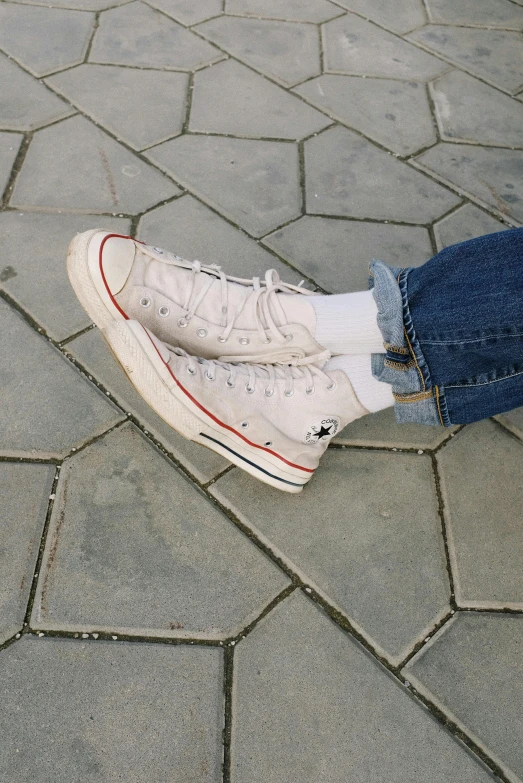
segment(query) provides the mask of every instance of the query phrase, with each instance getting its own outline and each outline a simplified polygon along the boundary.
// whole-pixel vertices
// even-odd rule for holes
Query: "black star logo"
[[[315,437],[319,440],[331,434],[332,426],[331,424],[329,428],[325,428],[322,424],[321,427],[316,433],[313,433],[313,437]]]

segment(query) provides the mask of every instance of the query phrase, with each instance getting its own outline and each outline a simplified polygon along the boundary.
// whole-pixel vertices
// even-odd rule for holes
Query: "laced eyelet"
[[[196,369],[193,367],[189,365],[186,367],[187,371],[190,375],[195,375],[196,373]]]
[[[271,343],[271,338],[267,337],[266,339],[262,340],[262,343],[267,344]]]
[[[264,391],[265,396],[270,397],[272,397],[274,393],[274,389],[270,389],[266,388]]]
[[[177,323],[180,328],[184,328],[187,327],[188,323],[185,318],[183,318],[183,317],[179,319]]]
[[[251,341],[247,338],[240,338],[239,341],[240,344],[245,345],[249,344],[250,342]]]
[[[229,379],[227,379],[226,384],[227,387],[230,388],[235,388],[235,386],[236,384]]]
[[[292,397],[294,393],[294,390],[285,390],[284,392],[284,396],[288,397]]]
[[[222,338],[224,337],[220,336],[216,339],[221,343],[223,343],[227,342],[227,338]]]
[[[293,339],[293,334],[288,334],[286,335],[285,336],[285,340],[288,341],[292,341]]]
[[[244,429],[248,428],[249,424],[247,421],[243,421],[242,423],[241,421],[241,427]]]
[[[196,333],[198,337],[203,338],[207,335],[207,330],[203,328],[199,328]]]
[[[268,441],[263,444],[267,447],[269,447],[273,445],[272,441]]]
[[[145,308],[149,307],[151,304],[151,299],[147,297],[144,297],[140,299],[140,305]]]
[[[327,388],[328,391],[332,391],[336,389],[337,385],[337,384],[334,380]]]
[[[159,254],[163,254],[164,252],[164,250],[160,248],[156,247],[153,247],[153,251]]]
[[[315,390],[314,387],[310,387],[312,388],[308,388],[305,390],[307,395],[313,395]]]
[[[245,390],[248,391],[246,392],[250,394],[254,393],[255,389],[255,388],[250,386],[247,384],[246,383]]]
[[[205,375],[206,379],[210,381],[214,381],[215,380],[215,376],[209,375],[206,371]]]
[[[170,312],[168,307],[164,306],[163,306],[159,308],[158,313],[161,317],[166,317],[168,316]]]

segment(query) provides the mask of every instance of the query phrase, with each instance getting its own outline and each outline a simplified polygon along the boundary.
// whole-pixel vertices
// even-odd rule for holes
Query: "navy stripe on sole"
[[[221,447],[258,470],[272,478],[293,486],[302,487],[305,485],[303,484],[297,483],[286,480],[269,472],[250,460],[239,454],[229,447],[212,437],[201,432],[198,434],[212,441]]]

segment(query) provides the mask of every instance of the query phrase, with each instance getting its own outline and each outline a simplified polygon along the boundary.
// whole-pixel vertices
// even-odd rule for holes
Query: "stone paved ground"
[[[370,258],[416,266],[450,243],[523,223],[523,0],[0,0],[0,468],[0,778],[1,782],[260,783],[480,783],[523,780],[523,409],[453,432],[394,424],[390,410],[355,422],[331,446],[316,477],[299,498],[276,492],[170,430],[134,393],[69,288],[65,270],[65,249],[73,233],[97,225],[127,232],[247,276],[275,267],[291,282],[303,277],[328,293],[363,288]]]

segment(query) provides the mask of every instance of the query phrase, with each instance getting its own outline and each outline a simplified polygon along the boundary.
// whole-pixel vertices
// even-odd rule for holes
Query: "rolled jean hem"
[[[385,353],[372,355],[372,371],[375,378],[392,386],[396,422],[401,423],[412,423],[448,427],[452,427],[443,392],[431,383],[430,371],[417,338],[409,307],[407,292],[407,281],[411,268],[395,268],[375,259],[370,266],[369,287],[373,289],[373,293],[378,310],[377,322],[383,337]]]

